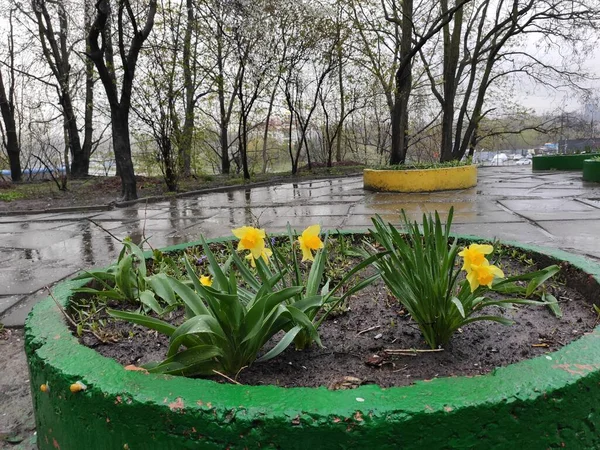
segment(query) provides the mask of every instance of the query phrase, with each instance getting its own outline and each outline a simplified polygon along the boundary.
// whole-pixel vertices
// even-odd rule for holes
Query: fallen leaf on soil
[[[128,365],[124,367],[125,370],[130,371],[139,371],[144,373],[145,374],[149,374],[148,370],[145,369],[141,367],[138,367],[134,365]]]
[[[366,365],[374,367],[380,367],[387,362],[385,357],[378,354],[374,354],[367,358],[365,362]]]
[[[338,380],[333,381],[328,387],[329,390],[341,390],[354,389],[360,386],[363,382],[363,381],[355,377],[350,376],[346,376]]]

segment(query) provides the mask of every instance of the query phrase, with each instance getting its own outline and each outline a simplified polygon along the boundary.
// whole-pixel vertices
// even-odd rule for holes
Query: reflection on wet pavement
[[[316,222],[329,229],[366,229],[371,226],[371,217],[376,214],[395,224],[399,224],[399,213],[403,208],[412,219],[419,219],[423,213],[437,211],[445,219],[451,206],[455,207],[453,232],[558,247],[600,258],[600,185],[582,182],[580,172],[549,172],[532,174],[529,167],[493,167],[480,170],[478,186],[469,189],[426,194],[412,193],[379,193],[363,191],[361,177],[342,178],[242,188],[225,192],[213,192],[110,210],[81,212],[8,215],[0,216],[0,321],[7,325],[21,325],[31,306],[44,296],[43,288],[86,268],[105,266],[116,259],[120,250],[119,239],[129,236],[137,243],[147,237],[150,245],[157,248],[198,240],[201,234],[210,237],[228,235],[231,228],[247,224],[258,224],[269,232],[284,231],[287,223],[300,230]]]

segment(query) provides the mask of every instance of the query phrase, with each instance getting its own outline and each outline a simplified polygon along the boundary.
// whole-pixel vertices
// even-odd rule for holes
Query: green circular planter
[[[39,449],[87,449],[178,449],[191,448],[214,449],[278,448],[293,449],[415,449],[482,448],[487,449],[544,448],[600,448],[599,412],[600,396],[600,328],[553,353],[496,370],[486,376],[445,378],[418,382],[411,386],[383,389],[372,384],[352,390],[330,391],[325,388],[288,388],[221,384],[206,380],[146,374],[127,370],[117,363],[80,344],[68,328],[59,308],[49,297],[36,305],[26,323],[25,346],[29,365]],[[580,257],[557,250],[522,247],[537,254],[542,265],[554,259],[565,260],[586,272],[576,281],[588,298],[597,297],[600,278],[600,266]],[[73,288],[83,285],[83,281],[66,281],[56,287],[54,295],[60,304],[67,305]],[[72,393],[69,385],[82,382],[87,389]],[[50,388],[42,391],[42,383]]]
[[[600,160],[596,160],[586,159],[583,164],[583,180],[586,181],[596,182],[600,182]]]
[[[600,156],[600,154],[595,153],[593,154],[588,153],[586,154],[556,155],[550,155],[534,156],[532,159],[532,170],[536,171],[539,170],[563,170],[568,171],[583,170],[583,165],[585,160],[596,156]]]

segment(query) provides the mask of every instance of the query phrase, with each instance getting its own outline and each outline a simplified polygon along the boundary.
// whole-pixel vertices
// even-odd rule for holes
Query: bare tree
[[[64,117],[64,123],[66,143],[70,150],[71,167],[70,175],[74,177],[83,177],[88,175],[89,167],[89,154],[85,156],[81,144],[72,94],[72,66],[70,62],[71,48],[68,41],[69,35],[69,20],[64,0],[49,3],[45,0],[32,0],[32,8],[35,16],[34,20],[38,29],[38,36],[44,57],[57,83],[57,93]],[[52,16],[58,18],[58,30],[56,31]]]
[[[575,68],[576,61],[571,58],[569,70],[556,63],[548,64],[529,52],[523,51],[522,46],[527,36],[561,42],[564,47],[580,43],[586,39],[586,31],[597,26],[600,15],[600,10],[595,2],[564,0],[552,0],[516,2],[511,0],[503,0],[493,3],[488,1],[472,5],[468,9],[460,8],[454,16],[451,31],[449,23],[445,24],[442,39],[443,51],[440,63],[437,57],[440,53],[434,45],[427,54],[420,52],[431,83],[431,88],[443,111],[440,157],[441,161],[460,159],[468,152],[472,155],[477,144],[488,132],[480,132],[480,124],[499,104],[486,108],[491,102],[491,92],[500,82],[508,77],[524,77],[546,86],[559,85],[579,89],[578,82],[584,80],[586,76]],[[449,6],[447,1],[443,0],[440,4],[442,11]],[[506,133],[519,133],[521,129],[506,129]],[[436,67],[442,67],[441,73],[435,75]],[[529,129],[529,124],[522,129]]]
[[[13,30],[12,11],[10,9],[9,18],[8,53],[9,60],[7,65],[9,73],[8,88],[8,94],[7,92],[2,74],[2,68],[0,68],[0,111],[4,125],[4,127],[0,127],[2,132],[3,146],[6,149],[9,161],[11,173],[11,178],[13,182],[18,182],[22,180],[22,173],[20,160],[21,152],[15,119],[15,105],[14,101],[15,87],[15,71]]]
[[[147,8],[143,8],[145,19],[142,27],[138,24],[139,18],[135,13],[129,0],[119,0],[116,16],[117,22],[117,43],[122,73],[120,93],[117,84],[117,73],[114,62],[114,55],[111,36],[111,5],[110,0],[99,0],[96,6],[97,13],[88,36],[89,51],[88,56],[94,62],[102,83],[110,106],[112,137],[117,170],[121,178],[123,200],[137,199],[137,189],[131,150],[129,127],[129,118],[134,77],[139,53],[153,27],[157,6],[156,0],[150,0]],[[131,36],[130,42],[126,42],[127,36]]]

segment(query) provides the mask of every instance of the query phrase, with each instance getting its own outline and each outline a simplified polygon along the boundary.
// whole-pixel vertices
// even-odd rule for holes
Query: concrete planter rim
[[[432,168],[420,169],[415,168],[405,169],[386,169],[364,168],[363,171],[384,172],[392,172],[390,173],[399,172],[420,172],[418,171],[425,172],[430,171],[430,172],[443,170],[462,169],[469,167],[477,167],[477,164],[466,164],[466,165],[443,167]]]
[[[26,323],[25,345],[30,366],[41,364],[43,374],[30,369],[35,408],[48,395],[59,395],[65,401],[69,399],[76,405],[78,396],[107,399],[118,408],[130,403],[165,414],[172,418],[179,414],[199,415],[209,421],[221,420],[232,411],[243,416],[243,421],[269,420],[294,425],[294,421],[325,422],[332,424],[352,422],[353,426],[364,425],[365,419],[374,424],[432,414],[447,415],[465,408],[483,408],[487,405],[538,399],[548,392],[565,388],[598,373],[600,368],[600,327],[552,353],[496,369],[492,373],[475,377],[462,376],[421,381],[409,386],[385,388],[374,385],[365,385],[353,390],[330,391],[325,388],[254,386],[222,384],[207,380],[149,374],[125,370],[120,364],[79,343],[67,326],[61,313],[50,297],[35,306]],[[568,262],[600,283],[600,265],[580,256],[558,250],[507,241],[503,243],[521,249]],[[71,290],[86,282],[73,280],[60,283],[55,289],[55,296],[64,307],[69,300]],[[51,385],[50,393],[39,392],[44,372],[60,381]],[[68,385],[80,381],[88,388],[76,394],[68,392]],[[193,242],[163,249],[170,251],[200,244]],[[485,240],[474,236],[460,235],[461,239],[476,241]],[[208,242],[224,242],[231,238],[218,238]]]
[[[600,153],[595,152],[593,153],[556,154],[541,155],[537,155],[532,158],[532,170],[535,171],[559,170],[572,171],[581,171],[585,160],[586,162],[590,157],[600,156]]]
[[[385,192],[433,192],[451,190],[458,190],[474,187],[477,183],[477,177],[478,167],[474,164],[467,165],[421,169],[371,169],[367,168],[363,169],[363,176],[364,188],[369,190]]]

